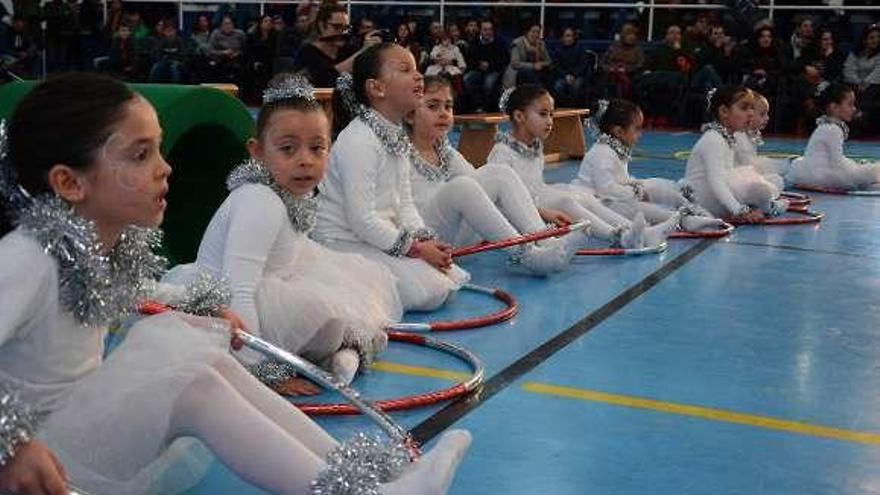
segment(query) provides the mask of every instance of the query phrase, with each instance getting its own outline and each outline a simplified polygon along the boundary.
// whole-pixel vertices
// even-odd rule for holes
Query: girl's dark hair
[[[257,117],[256,126],[256,136],[261,140],[272,116],[277,112],[283,110],[294,110],[308,113],[311,112],[319,112],[325,114],[322,105],[316,99],[310,99],[298,96],[293,96],[262,104]],[[289,73],[280,73],[271,79],[267,85],[267,89],[269,88],[280,87],[288,82],[291,76]]]
[[[824,90],[820,91],[816,98],[817,106],[822,110],[823,114],[831,103],[840,104],[849,94],[854,93],[853,89],[847,85],[842,83],[830,83]]]
[[[609,101],[607,109],[600,119],[598,125],[601,132],[610,135],[613,127],[626,128],[632,124],[635,119],[637,114],[641,112],[640,107],[631,101],[623,99],[613,99]]]
[[[110,136],[112,127],[124,117],[126,104],[135,98],[136,94],[120,81],[106,76],[90,73],[69,73],[48,79],[35,87],[20,100],[10,118],[8,128],[8,159],[19,184],[32,196],[52,192],[48,180],[48,173],[56,164],[63,164],[74,169],[83,170],[88,168],[94,163],[97,151]],[[5,235],[11,228],[7,212],[0,210],[0,236]]]
[[[454,100],[456,93],[451,80],[448,76],[440,74],[442,75],[426,76],[424,79],[424,87],[426,93],[434,88],[438,87],[442,87],[449,88]]]
[[[719,88],[712,97],[709,106],[709,113],[715,119],[719,118],[719,112],[722,105],[730,108],[738,101],[749,96],[749,90],[743,86],[739,85],[727,85]]]
[[[506,113],[513,121],[514,112],[518,110],[523,111],[536,100],[549,93],[544,87],[536,84],[524,84],[516,87],[510,95],[506,107]]]
[[[399,45],[389,42],[383,42],[366,49],[355,58],[352,71],[352,89],[356,102],[369,107],[370,103],[366,91],[366,84],[369,79],[377,79],[380,75],[382,64],[382,53]],[[355,118],[342,102],[343,98],[334,98],[334,131],[338,131],[347,126],[349,122]]]

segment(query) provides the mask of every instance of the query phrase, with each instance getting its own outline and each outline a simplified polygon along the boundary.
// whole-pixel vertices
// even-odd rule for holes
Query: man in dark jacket
[[[489,20],[485,20],[481,23],[479,39],[470,48],[467,58],[468,71],[464,77],[464,83],[466,95],[469,99],[466,106],[478,112],[482,112],[490,108],[490,102],[497,101],[498,86],[501,75],[509,63],[509,54],[506,46],[499,40],[495,36],[494,24]]]

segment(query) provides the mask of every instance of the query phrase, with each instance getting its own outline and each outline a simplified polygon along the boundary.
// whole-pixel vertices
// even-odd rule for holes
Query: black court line
[[[764,247],[801,252],[806,252],[839,256],[858,258],[865,259],[880,260],[880,257],[865,254],[851,253],[840,251],[807,248],[787,245],[777,245],[764,243],[741,241],[729,241],[724,244]]]
[[[700,254],[717,241],[716,239],[704,239],[634,285],[625,290],[613,299],[564,331],[544,343],[493,376],[474,392],[451,403],[413,428],[411,432],[418,442],[424,444],[444,430],[506,388],[518,379],[591,330]]]

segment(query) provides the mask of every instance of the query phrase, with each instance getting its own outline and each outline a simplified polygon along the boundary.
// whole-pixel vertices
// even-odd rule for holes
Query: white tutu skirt
[[[859,189],[876,188],[880,180],[880,163],[861,164],[850,161],[833,164],[821,163],[811,160],[807,157],[802,157],[794,160],[788,178],[791,183],[817,186],[821,187],[851,189]]]
[[[343,346],[358,350],[368,361],[386,345],[384,329],[388,324],[400,322],[403,310],[396,277],[386,266],[359,255],[334,251],[304,237],[297,242],[295,259],[283,269],[275,271],[264,277],[258,288],[256,300],[262,336],[296,354],[314,337],[315,333],[332,319],[344,321],[346,329]]]
[[[456,265],[447,273],[439,271],[421,259],[405,257],[393,257],[370,245],[363,243],[335,241],[327,244],[331,249],[349,253],[356,253],[362,255],[368,259],[388,267],[397,279],[397,288],[404,310],[429,311],[436,309],[443,305],[450,296],[456,292],[466,283],[470,280],[470,274]]]
[[[96,371],[72,387],[71,392],[46,419],[38,435],[58,456],[74,485],[93,494],[135,495],[179,493],[195,485],[202,477],[213,459],[209,451],[194,438],[181,438],[169,444],[171,414],[176,400],[188,385],[220,360],[234,360],[228,352],[228,331],[193,327],[172,313],[143,318],[130,329],[127,336]]]

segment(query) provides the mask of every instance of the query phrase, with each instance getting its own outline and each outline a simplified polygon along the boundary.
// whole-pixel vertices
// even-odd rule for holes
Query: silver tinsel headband
[[[824,80],[823,79],[817,86],[816,90],[814,94],[815,97],[820,97],[824,91],[825,92],[831,85],[830,81]]]
[[[508,112],[508,108],[509,100],[511,96],[516,89],[516,86],[506,89],[501,95],[499,101],[499,109],[502,113],[507,114]]]
[[[31,409],[21,402],[17,394],[0,385],[0,467],[4,466],[11,461],[18,449],[24,444],[30,441],[36,429],[37,421],[36,415]]]
[[[281,100],[297,98],[309,101],[315,101],[315,88],[306,78],[300,75],[290,74],[285,74],[272,80],[269,86],[265,89],[262,96],[263,104],[270,104]]]

